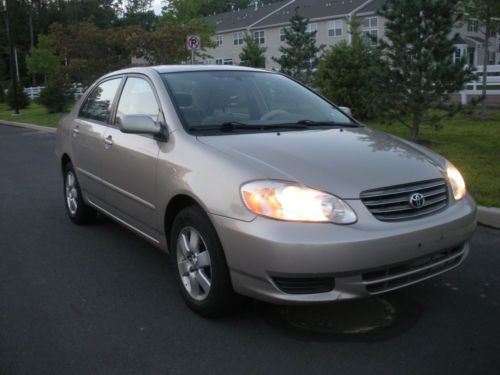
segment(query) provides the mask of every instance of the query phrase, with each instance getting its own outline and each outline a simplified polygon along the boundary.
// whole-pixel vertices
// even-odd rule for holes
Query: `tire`
[[[170,240],[170,254],[174,272],[183,298],[187,305],[196,313],[207,318],[217,318],[228,314],[234,311],[241,297],[233,291],[229,271],[224,254],[223,249],[216,232],[206,213],[198,206],[189,206],[180,211],[174,220]]]
[[[70,219],[77,225],[84,225],[93,223],[96,218],[97,211],[85,203],[77,178],[77,177],[71,162],[68,162],[64,168],[64,198],[66,209]]]

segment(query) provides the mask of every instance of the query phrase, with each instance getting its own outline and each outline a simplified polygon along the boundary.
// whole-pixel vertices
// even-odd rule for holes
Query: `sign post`
[[[191,52],[191,64],[195,64],[195,51],[201,48],[201,39],[199,35],[188,35],[186,41],[187,47]]]

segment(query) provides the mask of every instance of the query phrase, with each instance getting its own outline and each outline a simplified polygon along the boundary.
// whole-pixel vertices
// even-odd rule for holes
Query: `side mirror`
[[[150,134],[157,135],[161,133],[161,129],[160,125],[154,122],[152,118],[146,115],[128,115],[123,118],[123,120],[118,122],[118,126],[121,132],[125,133],[138,134]]]
[[[352,113],[350,108],[348,107],[342,106],[337,107],[342,111],[350,116],[352,116]]]

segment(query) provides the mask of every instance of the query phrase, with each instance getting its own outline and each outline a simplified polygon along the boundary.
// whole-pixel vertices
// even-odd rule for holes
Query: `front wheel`
[[[236,306],[239,298],[234,292],[232,288],[229,272],[221,244],[218,238],[217,234],[205,212],[200,207],[191,206],[182,210],[176,217],[173,224],[170,245],[173,268],[184,300],[191,309],[200,315],[211,318],[222,316],[230,312]]]
[[[86,204],[83,197],[74,169],[71,163],[68,163],[64,169],[64,188],[65,204],[69,217],[74,223],[79,225],[88,224],[94,222],[97,214],[96,210]]]

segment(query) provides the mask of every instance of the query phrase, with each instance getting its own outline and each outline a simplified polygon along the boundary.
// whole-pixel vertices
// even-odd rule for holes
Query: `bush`
[[[375,86],[371,71],[377,65],[378,59],[376,51],[370,50],[367,44],[359,37],[354,37],[351,46],[345,42],[341,42],[327,50],[321,58],[318,67],[315,85],[319,88],[321,93],[337,105],[350,107],[354,117],[361,119],[365,119],[373,117],[375,112],[375,105],[374,98],[376,97]]]
[[[18,107],[19,109],[23,109],[28,107],[30,103],[30,99],[24,91],[24,89],[22,85],[18,82],[17,87],[17,101]],[[7,104],[8,104],[11,109],[15,109],[15,102],[13,92],[13,84],[11,83],[7,92],[6,99]]]
[[[62,112],[66,111],[69,103],[70,99],[67,93],[67,89],[65,84],[63,80],[56,78],[47,83],[47,87],[42,90],[38,99],[38,103],[42,105],[47,108],[48,113],[55,113]]]

